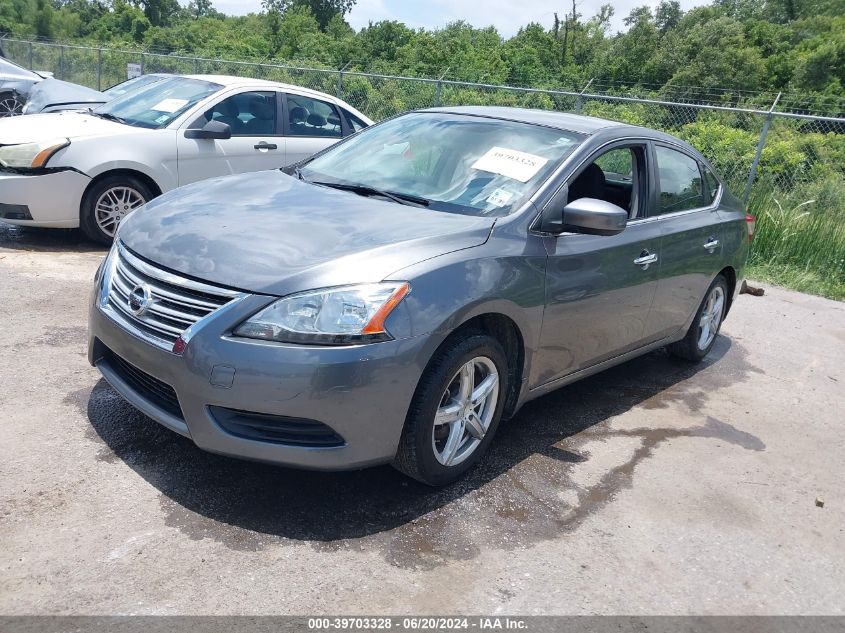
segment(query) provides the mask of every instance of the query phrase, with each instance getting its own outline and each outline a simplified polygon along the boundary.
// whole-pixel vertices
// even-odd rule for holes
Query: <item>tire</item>
[[[728,303],[728,286],[727,281],[723,275],[719,274],[710,285],[684,338],[677,342],[670,345],[669,350],[674,356],[693,362],[699,362],[705,358],[712,348],[724,318]],[[710,318],[705,318],[708,314]],[[705,336],[705,326],[707,331]]]
[[[15,116],[21,115],[24,103],[20,101],[14,92],[4,92],[0,94],[0,118]]]
[[[114,174],[103,178],[92,185],[84,195],[80,209],[80,226],[84,234],[91,240],[107,245],[113,242],[114,234],[121,219],[156,196],[148,185],[136,177],[125,174]]]
[[[450,338],[434,355],[422,375],[410,407],[393,465],[403,473],[429,486],[442,486],[457,480],[479,462],[492,440],[501,418],[508,387],[508,367],[505,353],[497,340],[483,333],[469,332]],[[472,364],[472,391],[479,393],[487,392],[483,400],[476,405],[467,407],[466,390],[460,388],[467,383],[469,372],[462,371]],[[435,424],[435,416],[439,414],[441,420],[450,419],[449,423]],[[488,386],[487,390],[478,390],[483,386]]]

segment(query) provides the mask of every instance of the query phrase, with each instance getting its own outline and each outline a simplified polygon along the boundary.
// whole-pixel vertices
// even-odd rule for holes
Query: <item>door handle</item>
[[[647,270],[650,264],[657,262],[658,258],[658,255],[649,253],[647,250],[643,250],[638,258],[634,259],[633,263],[642,267],[643,270]]]
[[[258,150],[273,150],[277,149],[277,145],[268,143],[266,141],[262,141],[259,143],[254,145],[254,148]]]
[[[709,237],[707,242],[702,246],[708,250],[712,253],[719,244],[719,240],[713,237]]]

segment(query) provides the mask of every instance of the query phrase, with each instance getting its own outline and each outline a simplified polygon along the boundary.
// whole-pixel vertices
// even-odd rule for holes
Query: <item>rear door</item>
[[[281,92],[266,90],[241,90],[233,94],[229,93],[208,107],[206,111],[178,131],[177,138],[179,185],[218,176],[279,168],[285,165],[285,140],[281,133]],[[232,137],[228,139],[189,139],[185,137],[185,130],[202,128],[210,120],[222,121],[230,126]]]
[[[706,172],[706,167],[693,155],[681,147],[656,141],[653,146],[654,163],[656,167],[657,202],[651,214],[657,218],[661,231],[661,270],[651,318],[660,336],[669,336],[686,327],[713,279],[723,266],[723,223],[717,211],[720,192],[717,180]]]
[[[284,127],[286,139],[286,164],[292,164],[308,158],[317,152],[335,143],[348,133],[348,124],[335,104],[309,96],[289,92],[285,94],[286,105]]]
[[[650,187],[647,164],[650,155],[646,141],[635,143],[627,141],[606,147],[587,159],[567,184],[566,194],[569,202],[578,197],[600,198],[629,209],[630,220],[627,227],[618,235],[606,236],[565,233],[547,241],[549,254],[546,277],[546,305],[542,327],[540,348],[533,363],[532,385],[540,386],[642,346],[654,339],[653,329],[649,324],[649,313],[658,282],[660,266],[660,232],[657,222],[644,217],[653,194]]]

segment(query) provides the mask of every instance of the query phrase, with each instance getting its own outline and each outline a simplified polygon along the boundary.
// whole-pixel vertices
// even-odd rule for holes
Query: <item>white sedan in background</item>
[[[278,168],[298,162],[373,122],[347,103],[323,93],[281,83],[225,76],[195,75],[170,77],[140,88],[89,111],[49,113],[0,120],[0,220],[19,225],[68,228],[81,227],[88,237],[109,244],[121,219],[157,195],[181,185],[216,176]]]

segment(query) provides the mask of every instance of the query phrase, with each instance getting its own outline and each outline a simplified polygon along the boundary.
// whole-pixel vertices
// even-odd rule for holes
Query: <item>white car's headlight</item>
[[[55,139],[43,142],[12,145],[0,147],[0,166],[23,169],[34,169],[44,167],[49,159],[58,151],[70,144],[69,139]]]
[[[234,331],[235,336],[291,343],[326,345],[344,345],[384,341],[392,338],[384,324],[387,317],[411,290],[407,282],[385,282],[381,283],[340,287],[304,292],[280,299],[240,324]]]

